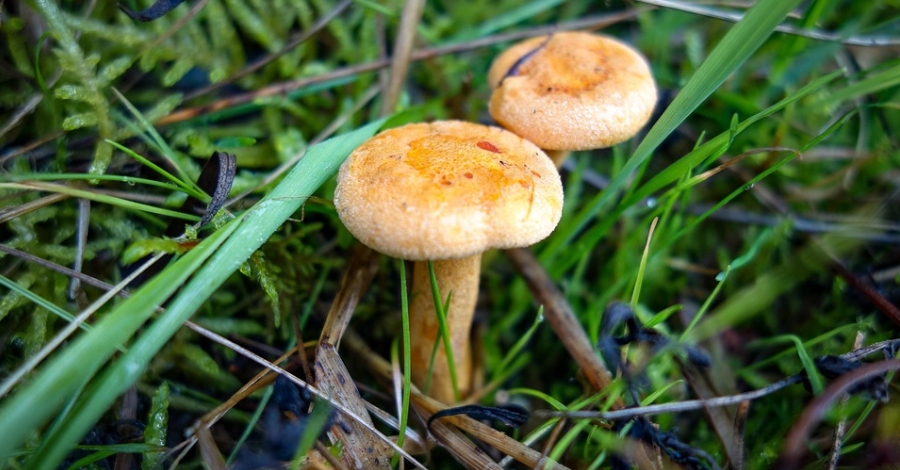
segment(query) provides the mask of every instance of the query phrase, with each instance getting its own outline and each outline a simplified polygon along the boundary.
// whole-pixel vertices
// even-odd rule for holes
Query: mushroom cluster
[[[445,348],[437,348],[432,367],[432,356],[438,337],[439,328],[427,263],[432,262],[441,296],[451,296],[446,318],[458,393],[464,397],[470,392],[472,381],[470,329],[478,292],[481,253],[488,250],[529,246],[547,237],[560,221],[563,199],[562,185],[557,169],[569,151],[608,147],[633,137],[649,119],[656,102],[656,88],[648,65],[638,52],[616,39],[587,33],[563,32],[522,41],[501,54],[490,67],[489,82],[493,90],[489,110],[495,120],[509,130],[459,121],[441,121],[424,124],[412,124],[382,132],[358,147],[339,170],[334,202],[340,219],[358,240],[376,251],[398,258],[415,261],[410,312],[412,380],[422,387],[431,375],[430,396],[449,404],[457,401]]]
[[[633,137],[649,120],[657,100],[656,87],[648,64],[641,54],[626,44],[614,38],[583,32],[560,32],[552,35],[532,38],[513,45],[496,58],[490,67],[488,81],[493,90],[488,111],[496,121],[507,129],[529,140],[548,152],[559,167],[570,151],[585,150],[609,147]]]
[[[431,355],[438,335],[438,322],[430,286],[427,262],[432,261],[441,295],[449,295],[448,328],[459,392],[465,397],[471,386],[471,364],[470,329],[478,291],[481,253],[490,249],[528,246],[548,237],[561,217],[563,198],[561,179],[551,161],[539,147],[515,134],[500,128],[458,121],[440,121],[423,124],[412,124],[382,132],[360,146],[348,158],[339,171],[334,203],[339,216],[347,228],[360,242],[381,253],[415,262],[410,312],[412,380],[421,387],[427,380]],[[439,348],[434,362],[430,395],[446,403],[456,402],[444,348]]]

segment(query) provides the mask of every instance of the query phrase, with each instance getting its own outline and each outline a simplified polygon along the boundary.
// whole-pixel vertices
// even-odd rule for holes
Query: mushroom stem
[[[443,303],[450,294],[450,305],[446,312],[448,336],[452,350],[458,389],[463,398],[470,392],[472,363],[470,341],[470,329],[478,293],[481,253],[465,258],[435,261],[433,265]],[[424,387],[428,376],[431,354],[439,334],[439,323],[434,304],[427,262],[416,262],[414,268],[412,297],[409,309],[410,323],[412,379],[419,387]],[[433,367],[429,396],[448,404],[456,403],[445,347],[442,343],[437,350]]]
[[[561,168],[569,156],[571,152],[568,150],[548,150],[544,149],[544,152],[548,155],[555,165],[557,169]]]

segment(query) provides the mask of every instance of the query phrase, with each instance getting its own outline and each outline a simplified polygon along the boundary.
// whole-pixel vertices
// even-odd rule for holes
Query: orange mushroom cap
[[[562,32],[551,35],[533,38],[515,44],[496,58],[489,71],[489,82],[494,91],[489,104],[489,112],[499,124],[548,150],[583,150],[608,147],[633,137],[649,119],[657,100],[656,87],[648,64],[640,54],[628,45],[613,38],[582,32]]]
[[[509,248],[534,244],[549,235],[560,219],[563,197],[561,181],[557,171],[545,153],[532,143],[504,129],[459,121],[444,121],[424,124],[411,124],[383,132],[364,143],[350,155],[339,171],[334,203],[339,216],[349,231],[365,245],[388,255],[409,260],[434,260],[466,257],[495,248]]]

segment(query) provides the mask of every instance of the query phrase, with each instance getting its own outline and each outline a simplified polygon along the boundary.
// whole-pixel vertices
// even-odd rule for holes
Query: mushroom
[[[514,45],[498,56],[491,65],[488,78],[493,91],[488,111],[499,124],[534,143],[546,151],[559,168],[570,151],[609,147],[633,137],[649,120],[657,100],[656,88],[648,63],[636,50],[614,38],[583,32],[560,32],[552,35],[532,38]]]
[[[478,290],[481,254],[490,249],[529,246],[547,237],[560,220],[563,198],[561,180],[552,163],[538,147],[513,133],[499,128],[458,121],[441,121],[432,123],[412,124],[382,132],[357,148],[340,168],[334,202],[338,214],[346,227],[360,242],[381,253],[415,262],[410,310],[412,380],[421,387],[426,382],[432,350],[438,335],[438,324],[429,279],[428,262],[432,260],[441,296],[451,295],[447,323],[459,391],[463,397],[470,391],[472,366],[469,335]],[[444,348],[439,347],[434,363],[430,395],[446,403],[456,402]]]

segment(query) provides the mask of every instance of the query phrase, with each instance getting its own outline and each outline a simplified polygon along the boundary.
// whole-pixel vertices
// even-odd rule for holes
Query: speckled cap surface
[[[431,123],[412,124],[382,132],[353,151],[339,170],[334,202],[338,215],[351,233],[365,245],[390,256],[411,260],[434,260],[466,257],[495,248],[508,248],[532,245],[548,236],[556,226],[561,216],[563,193],[560,177],[551,160],[536,145],[504,129],[459,121],[440,121]]]
[[[489,82],[493,90],[489,107],[490,114],[498,123],[547,150],[583,150],[608,147],[633,137],[650,118],[657,99],[656,87],[648,64],[640,54],[628,45],[613,38],[582,32],[560,32],[552,35],[533,38],[515,44],[496,58],[489,71]]]

